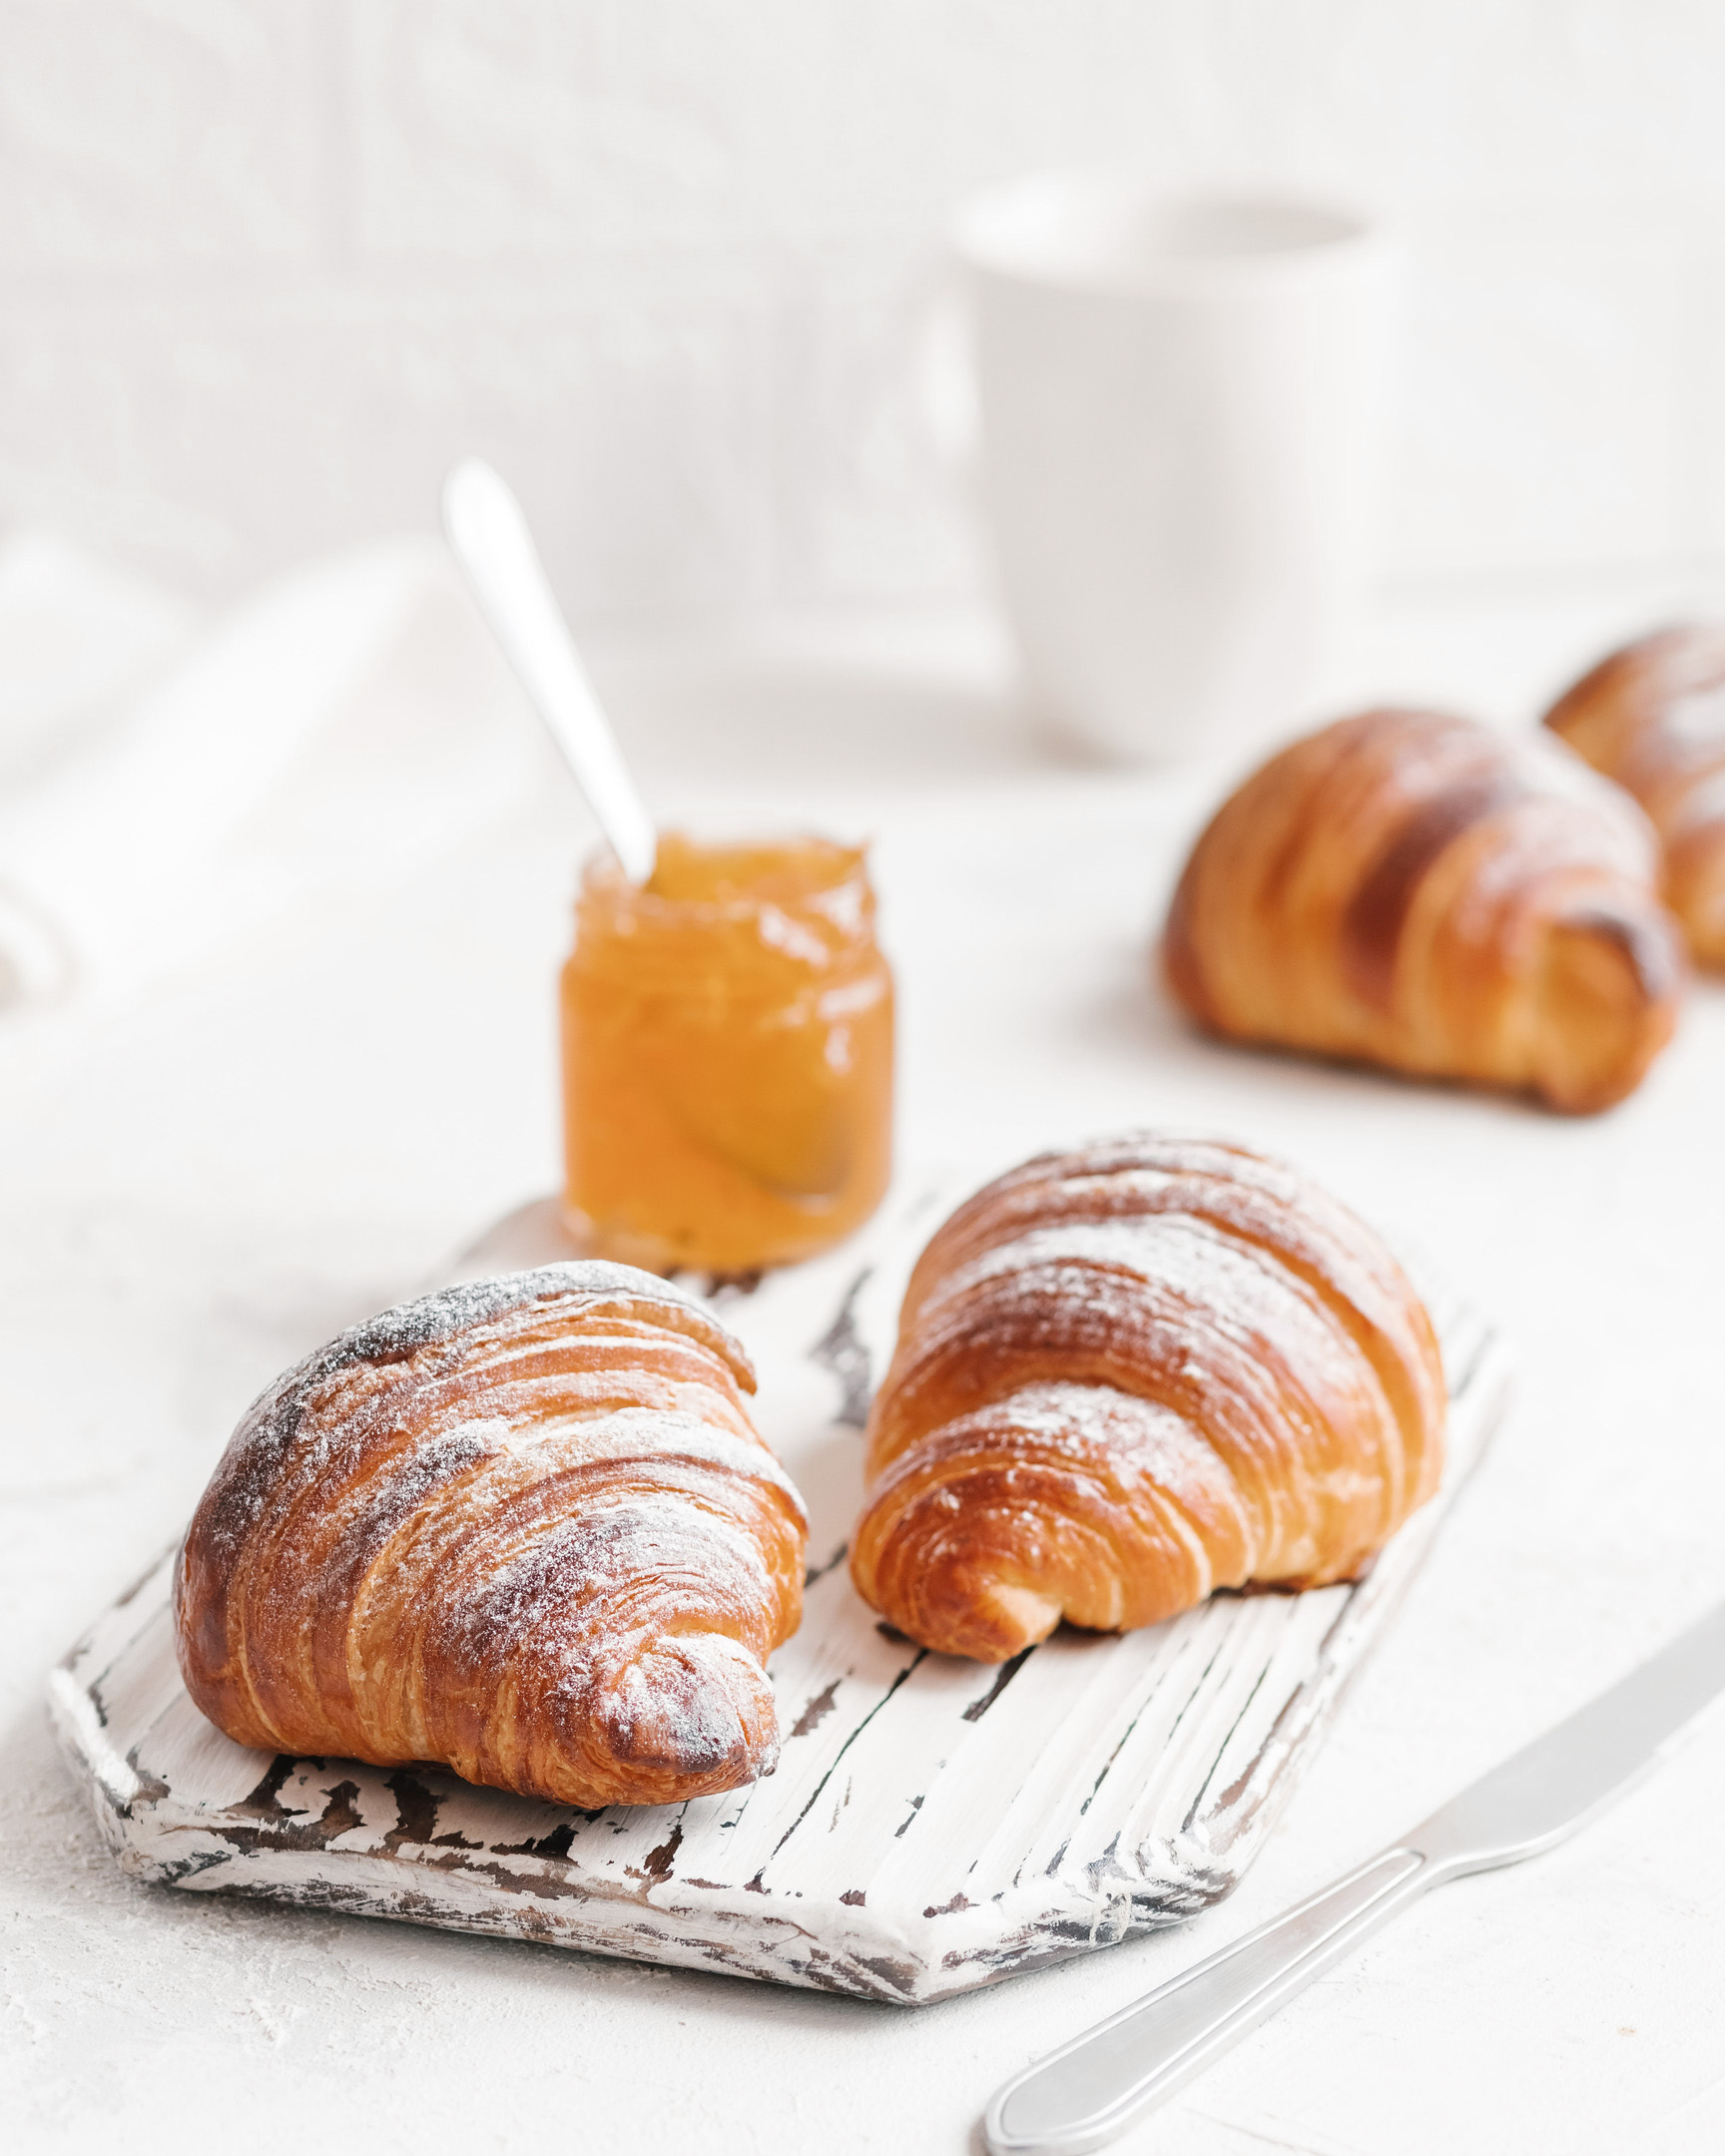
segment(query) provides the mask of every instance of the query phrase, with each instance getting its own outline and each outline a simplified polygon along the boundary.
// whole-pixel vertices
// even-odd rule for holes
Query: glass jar
[[[893,984],[873,935],[874,902],[862,851],[812,837],[750,845],[708,845],[668,832],[647,885],[632,886],[609,853],[588,864],[576,906],[576,941],[560,983],[568,1213],[571,1230],[593,1252],[660,1271],[742,1272],[804,1260],[843,1239],[876,1208],[890,1175]]]

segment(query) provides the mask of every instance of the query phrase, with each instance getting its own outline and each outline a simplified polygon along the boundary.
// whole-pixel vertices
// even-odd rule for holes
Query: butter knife
[[[985,2141],[991,2156],[1081,2156],[1108,2144],[1421,1894],[1453,1879],[1537,1857],[1587,1825],[1651,1768],[1683,1727],[1725,1687],[1725,1610],[1723,1603],[1643,1665],[1477,1781],[1393,1846],[1279,1917],[1212,1955],[1027,2068],[1000,2088],[984,2113]]]

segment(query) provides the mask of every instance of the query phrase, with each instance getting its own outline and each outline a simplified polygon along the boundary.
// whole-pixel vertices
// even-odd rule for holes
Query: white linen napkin
[[[15,788],[46,769],[85,733],[186,654],[201,624],[199,610],[179,595],[113,566],[51,534],[23,531],[0,542],[0,789]]]
[[[49,769],[0,798],[0,1006],[55,997],[97,981],[135,980],[242,934],[313,897],[386,888],[519,801],[540,758],[533,719],[439,541],[413,538],[352,552],[276,579],[197,642],[188,656],[106,723],[84,732]],[[4,579],[0,579],[0,683],[5,677]]]

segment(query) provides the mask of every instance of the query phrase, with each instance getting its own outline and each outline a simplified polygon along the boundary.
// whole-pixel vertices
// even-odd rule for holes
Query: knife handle
[[[1081,2156],[1106,2144],[1280,2007],[1316,1976],[1443,1876],[1420,1853],[1400,1846],[1389,1851],[1115,2014],[1016,2076],[997,2092],[985,2113],[985,2140],[991,2156]]]

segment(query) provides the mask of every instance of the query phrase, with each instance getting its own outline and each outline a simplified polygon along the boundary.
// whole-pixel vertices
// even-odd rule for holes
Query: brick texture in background
[[[1270,185],[1365,201],[1397,220],[1413,245],[1416,277],[1405,439],[1390,512],[1386,573],[1401,581],[1579,578],[1725,558],[1725,12],[1712,0],[0,0],[0,521],[45,524],[212,597],[307,552],[428,522],[440,470],[465,447],[491,455],[520,485],[571,610],[590,622],[643,624],[964,602],[978,587],[976,546],[915,421],[911,353],[944,206],[972,186],[1052,161],[1129,158],[1176,187]]]

